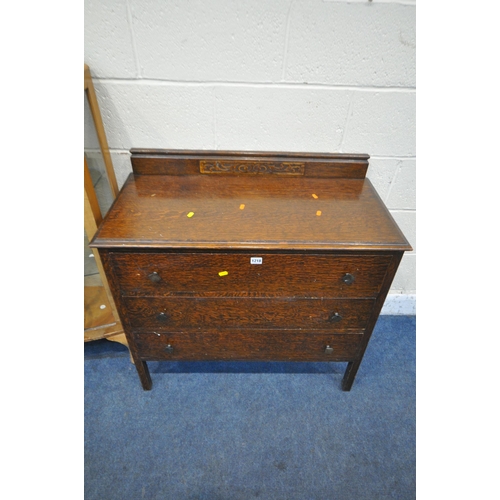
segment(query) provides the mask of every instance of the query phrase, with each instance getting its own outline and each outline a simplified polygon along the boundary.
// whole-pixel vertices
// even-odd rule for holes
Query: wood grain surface
[[[221,173],[244,174],[279,174],[284,168],[295,175],[301,175],[308,177],[364,178],[367,170],[369,156],[365,154],[278,152],[232,151],[202,151],[143,149],[131,149],[131,161],[134,173],[142,175],[191,175],[200,173],[211,174],[215,172]],[[301,167],[289,169],[283,165],[292,163]]]
[[[342,385],[343,390],[350,390],[379,314],[404,252],[412,249],[365,174],[369,155],[297,153],[132,150],[133,170],[90,245],[99,249],[127,337],[131,353],[144,389],[152,388],[146,360],[247,360],[348,361]]]
[[[241,294],[245,292],[271,295],[345,297],[373,297],[377,294],[391,259],[391,255],[337,254],[324,255],[269,253],[250,254],[246,253],[194,253],[190,252],[166,253],[125,253],[113,252],[110,257],[113,263],[115,276],[120,285],[121,293],[125,295],[150,295],[155,296],[167,294]],[[346,274],[350,274],[355,281],[351,284],[346,284],[343,280]],[[262,264],[251,264],[251,257],[262,258]],[[220,276],[220,272],[228,273]]]
[[[303,329],[305,334],[312,330],[326,330],[332,332],[361,331],[365,328],[374,304],[372,299],[322,299],[262,298],[205,298],[196,297],[190,298],[124,297],[123,302],[128,312],[128,323],[132,329],[174,330],[181,328],[198,329],[205,331],[214,329],[239,328],[282,329]],[[331,318],[337,313],[337,320]]]
[[[184,332],[155,333],[137,334],[133,336],[140,357],[146,360],[267,360],[300,361],[347,361],[356,357],[359,350],[362,335],[354,334],[342,334],[332,335],[325,333],[320,333],[304,336],[302,332],[283,332],[279,331],[267,332],[240,329],[236,331],[207,333],[195,332],[188,333]],[[333,347],[333,352],[329,355],[325,351],[326,346]],[[170,344],[172,353],[165,350]]]
[[[283,177],[275,176],[222,176],[218,175],[160,176],[131,174],[92,242],[90,247],[109,248],[178,248],[317,249],[326,248],[334,250],[350,249],[367,250],[373,249],[410,250],[410,246],[368,180]]]

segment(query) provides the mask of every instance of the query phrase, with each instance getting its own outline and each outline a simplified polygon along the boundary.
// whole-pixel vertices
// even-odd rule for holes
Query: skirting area
[[[316,499],[367,500],[392,498],[402,500],[415,499],[415,315],[386,315],[379,319],[351,392],[341,392],[340,385],[345,367],[343,363],[267,363],[149,362],[153,385],[153,391],[143,392],[126,348],[120,344],[104,341],[85,343],[85,500],[107,500],[170,499],[179,500]]]
[[[389,294],[386,299],[384,305],[382,309],[381,314],[386,315],[397,315],[416,316],[416,294]]]

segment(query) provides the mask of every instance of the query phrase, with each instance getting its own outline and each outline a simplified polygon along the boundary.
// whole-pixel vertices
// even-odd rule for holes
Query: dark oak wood
[[[237,294],[244,292],[259,294],[286,295],[306,294],[311,297],[376,297],[392,257],[386,254],[382,255],[370,254],[362,255],[336,254],[334,259],[331,254],[306,254],[263,253],[257,254],[212,252],[206,253],[185,252],[181,253],[125,253],[113,252],[110,256],[122,295],[148,295],[155,296],[177,294],[198,294],[202,291],[204,295]],[[346,274],[350,274],[354,280],[350,285],[342,281]],[[251,264],[251,259],[256,256],[262,259],[262,264]],[[225,270],[228,274],[219,276]],[[293,268],[293,275],[288,271]]]
[[[247,174],[283,174],[319,177],[354,178],[363,179],[367,171],[369,155],[364,154],[300,153],[222,151],[200,151],[141,149],[131,149],[131,160],[134,173],[146,175],[191,175],[200,173]]]
[[[99,249],[142,386],[151,389],[151,379],[146,362],[150,360],[248,360],[343,361],[349,363],[342,383],[342,390],[350,390],[403,253],[412,249],[365,174],[369,155],[245,152],[132,150],[133,170],[91,243],[91,247]]]
[[[304,335],[310,330],[327,330],[331,332],[345,332],[350,331],[359,332],[365,329],[375,301],[369,299],[362,299],[286,298],[282,297],[266,298],[243,297],[221,298],[194,297],[186,298],[170,297],[166,298],[150,297],[124,297],[123,301],[127,309],[129,323],[132,329],[142,328],[147,331],[189,328],[219,330],[240,328],[283,329],[293,329],[304,328]],[[336,312],[337,316],[331,318]]]
[[[202,175],[169,176],[131,175],[100,228],[95,243],[99,248],[152,248],[217,249],[224,248],[245,249],[344,250],[407,250],[411,248],[388,211],[382,203],[369,180],[266,176]]]
[[[377,320],[384,303],[401,260],[403,256],[403,252],[394,252],[392,260],[383,282],[381,291],[377,299],[366,329],[365,330],[359,351],[357,357],[353,360],[349,362],[342,382],[342,389],[348,392],[351,388],[367,347]]]
[[[324,332],[311,334],[305,336],[302,331],[262,331],[240,329],[232,331],[215,332],[179,332],[134,334],[134,340],[144,358],[150,360],[241,360],[253,360],[310,361],[341,361],[345,362],[356,357],[360,347],[363,335],[359,334],[328,334]],[[326,345],[334,349],[331,354],[325,352]]]

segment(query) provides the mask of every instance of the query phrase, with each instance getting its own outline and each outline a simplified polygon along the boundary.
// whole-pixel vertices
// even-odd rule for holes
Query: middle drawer
[[[124,304],[127,309],[129,325],[135,332],[156,330],[191,329],[215,330],[241,328],[326,330],[334,332],[361,331],[365,329],[375,301],[371,299],[328,299],[316,298],[301,299],[274,297],[276,298],[193,298],[165,297],[123,297]]]

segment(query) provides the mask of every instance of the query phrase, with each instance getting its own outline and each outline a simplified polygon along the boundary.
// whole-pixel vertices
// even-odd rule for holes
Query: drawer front
[[[212,253],[133,253],[129,254],[113,253],[110,256],[116,278],[123,295],[148,295],[208,293],[225,293],[252,292],[260,294],[296,295],[338,297],[375,297],[379,291],[391,259],[390,255],[344,255],[238,254]],[[251,264],[252,257],[256,258],[258,264]]]
[[[354,331],[361,331],[365,328],[374,304],[373,299],[309,299],[261,298],[230,298],[124,297],[123,301],[127,309],[130,327],[136,331],[147,330],[161,331],[181,329],[197,329],[206,331],[212,329],[252,328],[267,329],[290,329],[303,328],[309,330],[323,330],[335,332]]]
[[[134,336],[140,357],[145,360],[264,360],[312,361],[347,361],[355,359],[358,352],[363,335],[359,334],[335,334],[319,333],[311,335],[306,335],[299,331],[277,331],[267,332],[247,330],[237,330],[229,332],[214,332],[209,334],[198,332],[177,332],[165,334],[151,333],[138,334]]]

